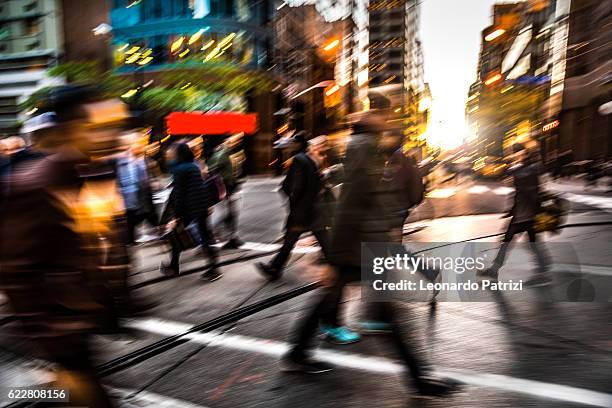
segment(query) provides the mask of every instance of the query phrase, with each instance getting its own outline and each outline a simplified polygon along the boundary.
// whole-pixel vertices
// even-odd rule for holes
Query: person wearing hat
[[[282,275],[284,267],[294,247],[303,233],[311,230],[318,241],[325,255],[329,244],[328,232],[321,207],[323,190],[322,171],[325,166],[325,156],[327,149],[327,139],[324,135],[309,140],[306,152],[299,152],[293,156],[291,166],[280,188],[288,196],[289,212],[285,226],[285,233],[282,247],[269,264],[260,263],[256,264],[261,273],[268,279],[273,280],[279,279]]]

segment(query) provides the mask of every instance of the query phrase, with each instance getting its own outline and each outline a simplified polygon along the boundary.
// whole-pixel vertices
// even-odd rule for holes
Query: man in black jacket
[[[541,207],[539,174],[540,170],[540,165],[536,154],[527,151],[523,145],[517,143],[513,149],[518,163],[511,167],[515,191],[513,206],[504,217],[511,218],[500,249],[490,268],[479,273],[480,276],[493,280],[497,280],[499,270],[503,265],[511,242],[516,234],[527,232],[531,249],[535,256],[540,273],[525,282],[526,286],[541,286],[548,285],[551,281],[548,271],[548,260],[542,243],[538,243],[535,228],[535,218]]]
[[[284,242],[279,252],[269,264],[258,263],[257,267],[269,280],[275,280],[281,277],[283,269],[291,253],[301,234],[309,230],[312,231],[321,246],[323,253],[327,258],[327,249],[329,245],[328,231],[326,229],[326,214],[322,212],[321,203],[323,184],[321,177],[321,170],[324,164],[324,158],[327,148],[327,142],[325,136],[320,136],[311,140],[306,153],[302,152],[298,153],[293,157],[291,166],[281,188],[289,198],[289,213],[285,228]]]

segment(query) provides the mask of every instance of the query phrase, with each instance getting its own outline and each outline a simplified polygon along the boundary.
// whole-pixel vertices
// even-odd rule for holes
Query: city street
[[[414,398],[402,365],[397,361],[385,336],[365,336],[358,344],[339,346],[322,342],[317,357],[336,366],[334,371],[317,376],[280,372],[278,359],[287,349],[291,330],[319,292],[315,290],[254,314],[215,331],[188,335],[190,341],[104,378],[104,382],[120,406],[131,407],[364,407],[443,407],[574,407],[589,406],[612,407],[612,309],[609,303],[520,303],[501,300],[497,303],[407,303],[400,305],[406,333],[418,343],[420,354],[428,359],[436,372],[463,384],[459,391],[448,399],[423,400]],[[207,284],[199,277],[206,264],[192,252],[182,255],[182,276],[166,279],[157,271],[160,261],[168,259],[168,248],[154,241],[138,246],[130,280],[138,296],[158,303],[147,315],[124,320],[123,324],[132,330],[126,335],[95,336],[95,359],[101,364],[229,312],[317,280],[319,250],[312,236],[305,234],[295,249],[283,279],[270,284],[259,275],[253,262],[268,260],[269,252],[278,248],[286,211],[282,194],[277,191],[281,178],[250,178],[238,196],[240,238],[246,242],[239,250],[222,250],[223,279]],[[459,183],[452,181],[431,188],[424,203],[413,212],[405,228],[407,242],[454,242],[502,232],[506,221],[500,217],[510,204],[512,189],[503,183],[466,179]],[[584,273],[612,276],[611,227],[594,225],[564,229],[559,235],[546,235],[546,240],[571,243]],[[572,205],[566,224],[604,223],[612,221],[612,196],[603,189],[585,190],[579,179],[545,183],[547,189],[563,193]],[[28,360],[13,353],[23,347],[7,335],[14,323],[2,321],[0,383],[4,386],[26,386],[45,383],[52,379],[52,368],[42,361]],[[343,304],[348,325],[359,320],[361,305],[358,286],[347,290]],[[153,379],[188,356],[187,360],[151,385]],[[11,315],[4,304],[0,318]],[[214,218],[219,218],[223,210],[215,207]]]

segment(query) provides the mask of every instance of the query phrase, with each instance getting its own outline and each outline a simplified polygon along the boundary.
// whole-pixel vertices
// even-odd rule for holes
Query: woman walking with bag
[[[211,282],[221,278],[222,274],[217,270],[217,252],[212,246],[213,236],[208,225],[209,203],[215,201],[201,176],[201,170],[194,162],[195,157],[189,146],[181,141],[170,148],[169,166],[173,176],[173,189],[170,195],[167,210],[171,210],[176,220],[173,229],[190,229],[190,224],[195,223],[201,239],[201,246],[210,259],[210,267],[201,277]],[[180,254],[185,248],[173,240],[171,261],[169,265],[162,264],[160,269],[163,274],[171,276],[179,275],[179,266]]]

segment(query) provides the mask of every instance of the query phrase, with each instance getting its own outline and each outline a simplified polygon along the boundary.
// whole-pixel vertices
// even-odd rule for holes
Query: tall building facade
[[[523,2],[498,4],[493,7],[493,24],[482,31],[482,42],[476,82],[471,86],[466,106],[466,117],[468,125],[476,136],[472,141],[480,155],[505,156],[512,152],[512,144],[521,143],[533,148],[539,148],[544,158],[549,159],[556,121],[552,112],[552,95],[556,93],[558,82],[564,80],[559,64],[560,43],[559,32],[565,22],[562,11],[564,0],[530,0]]]
[[[49,77],[46,73],[46,69],[54,65],[62,54],[63,40],[61,5],[59,0],[1,0],[0,5],[0,136],[17,133],[21,126],[21,122],[26,119],[27,113],[20,110],[20,104],[38,89],[60,83],[60,79]]]
[[[312,135],[327,133],[331,124],[328,117],[325,102],[325,93],[341,94],[339,82],[342,72],[335,69],[343,54],[344,45],[343,40],[344,28],[341,19],[328,23],[314,5],[303,5],[299,6],[286,6],[277,11],[274,21],[275,41],[274,71],[282,81],[282,98],[276,114],[278,135],[283,135],[287,132],[304,130]]]
[[[408,147],[418,153],[425,141],[418,137],[424,132],[428,118],[429,106],[420,102],[431,97],[424,81],[423,51],[419,36],[419,21],[420,15],[419,2],[415,0],[376,0],[369,3],[369,38],[368,93],[370,97],[370,108],[384,108],[396,114],[396,118],[408,140]]]
[[[571,151],[575,161],[599,159],[609,160],[612,155],[612,119],[608,109],[604,106],[612,100],[612,22],[612,7],[609,1],[585,0],[572,0],[569,16],[569,25],[565,79],[563,89],[562,109],[558,119],[558,134],[557,147],[560,152]]]
[[[188,76],[190,68],[196,70],[207,63],[209,67],[225,67],[244,72],[265,73],[272,63],[271,43],[273,39],[273,31],[270,24],[275,11],[273,0],[112,0],[110,12],[110,25],[112,29],[112,56],[115,72],[132,76],[139,85],[169,77],[165,74],[174,69],[173,79],[179,75]],[[257,96],[248,90],[240,95],[219,91],[207,98],[199,97],[195,109],[201,110],[216,109],[241,110],[258,114],[258,132],[244,141],[248,159],[246,166],[249,172],[267,171],[272,157],[274,99],[267,94]],[[207,83],[231,84],[231,78],[211,72]],[[193,85],[186,78],[182,83],[187,87]]]
[[[229,62],[253,68],[266,68],[269,61],[269,46],[271,39],[271,31],[267,26],[274,12],[271,0],[149,0],[145,1],[123,0],[114,0],[111,12],[111,21],[113,36],[113,49],[116,66],[119,71],[130,71],[135,69],[154,70],[164,69],[179,61],[188,60]],[[133,60],[138,60],[141,66],[134,64]],[[135,54],[144,58],[134,58]]]

